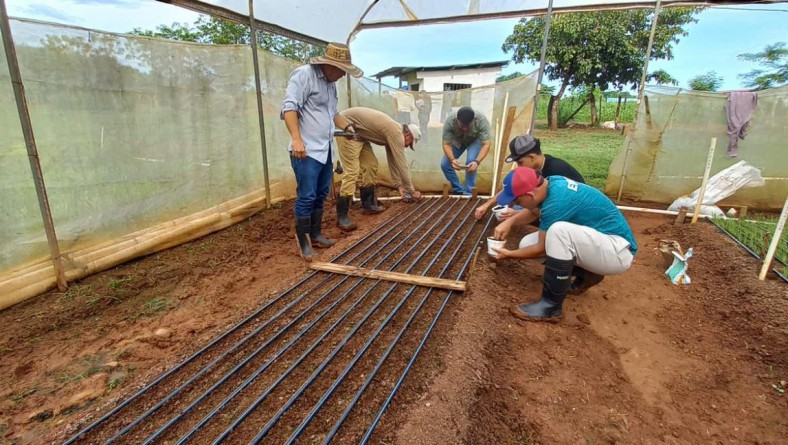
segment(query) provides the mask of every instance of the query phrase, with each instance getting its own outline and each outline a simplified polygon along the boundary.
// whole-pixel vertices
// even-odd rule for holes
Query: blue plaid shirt
[[[295,69],[290,76],[280,114],[280,118],[284,120],[284,113],[288,111],[296,111],[298,115],[298,123],[301,136],[305,146],[307,155],[323,164],[327,162],[328,156],[335,127],[333,120],[337,113],[338,99],[336,86],[335,82],[329,82],[318,65],[304,65]],[[292,152],[292,140],[287,150]],[[336,158],[332,153],[332,159]]]

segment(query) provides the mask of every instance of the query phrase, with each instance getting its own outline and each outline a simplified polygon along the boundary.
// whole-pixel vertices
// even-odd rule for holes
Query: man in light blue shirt
[[[509,310],[514,316],[523,320],[546,321],[557,321],[562,315],[562,304],[567,293],[574,287],[574,293],[581,293],[602,281],[603,276],[623,273],[630,267],[638,247],[631,230],[623,216],[610,199],[594,188],[561,176],[542,177],[537,171],[527,167],[520,167],[511,172],[504,181],[504,189],[498,200],[499,204],[508,204],[515,200],[520,205],[534,212],[539,212],[541,217],[539,231],[528,235],[521,242],[518,250],[496,249],[499,259],[510,258],[534,258],[545,257],[542,294],[539,302],[517,305]],[[528,216],[529,212],[521,212],[496,226],[494,238],[505,239],[512,226]],[[577,268],[582,268],[584,282],[571,282],[571,277]]]
[[[347,132],[356,132],[351,124],[337,112],[338,98],[335,82],[347,73],[358,78],[364,73],[352,64],[349,48],[345,45],[337,43],[328,43],[325,56],[312,58],[309,64],[295,69],[290,76],[280,114],[291,136],[291,142],[288,149],[291,155],[291,165],[295,174],[297,186],[297,197],[295,205],[295,226],[302,257],[309,262],[312,258],[312,247],[329,247],[336,242],[322,236],[321,229],[324,202],[329,192],[333,173],[332,162],[332,141],[335,128],[341,128]],[[348,200],[342,203],[346,215],[350,205]],[[337,205],[339,212],[340,206],[339,199]],[[307,240],[311,236],[311,245]]]

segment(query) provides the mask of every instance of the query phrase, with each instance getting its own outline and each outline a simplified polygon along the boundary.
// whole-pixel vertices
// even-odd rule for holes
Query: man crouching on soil
[[[511,172],[504,181],[504,190],[498,200],[499,205],[508,205],[513,201],[529,210],[539,209],[541,214],[539,230],[524,237],[518,250],[495,249],[499,259],[513,258],[526,259],[545,257],[542,295],[538,302],[517,305],[510,309],[511,314],[523,320],[556,322],[562,317],[562,304],[567,293],[579,294],[602,281],[605,275],[623,274],[631,265],[638,247],[629,226],[623,216],[610,199],[593,187],[559,176],[541,177],[540,173],[530,168],[520,167]],[[495,239],[505,239],[513,225],[531,213],[520,211],[517,215],[504,221],[497,226],[494,232]],[[579,276],[571,282],[572,275]]]

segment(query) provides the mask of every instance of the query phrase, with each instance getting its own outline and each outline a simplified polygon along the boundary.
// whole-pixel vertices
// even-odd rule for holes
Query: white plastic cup
[[[508,210],[509,208],[508,206],[496,205],[491,209],[493,213],[498,221],[501,221],[501,216],[504,212]]]
[[[492,237],[488,237],[487,240],[488,249],[487,251],[490,256],[497,258],[499,254],[492,249],[494,248],[498,249],[503,248],[505,244],[505,240],[499,240]]]

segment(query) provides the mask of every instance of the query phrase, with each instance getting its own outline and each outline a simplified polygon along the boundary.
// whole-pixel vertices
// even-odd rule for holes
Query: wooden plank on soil
[[[373,269],[366,269],[353,266],[322,262],[312,262],[309,266],[311,269],[354,276],[412,284],[423,286],[464,292],[466,287],[466,282],[439,278],[428,277]]]

